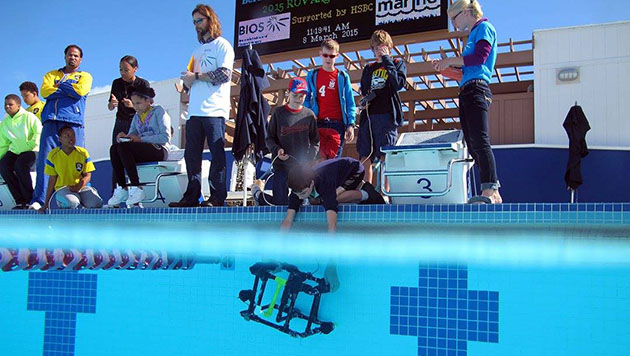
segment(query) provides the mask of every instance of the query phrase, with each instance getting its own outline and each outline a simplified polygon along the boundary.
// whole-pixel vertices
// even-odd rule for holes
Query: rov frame
[[[307,272],[301,272],[296,266],[283,263],[256,263],[250,267],[250,271],[255,277],[252,289],[239,291],[239,299],[249,305],[248,309],[240,312],[241,316],[248,321],[254,321],[273,328],[294,337],[304,338],[318,333],[329,334],[334,328],[334,324],[330,322],[320,321],[318,317],[321,295],[330,292],[330,287],[324,278],[318,278]],[[301,312],[295,305],[300,292],[313,296],[313,301],[308,315]],[[263,297],[269,280],[273,280],[278,284],[269,304],[262,305]],[[294,317],[308,321],[304,331],[291,330],[290,324]],[[287,280],[275,274],[285,271],[289,274]],[[274,311],[278,311],[276,317],[272,319],[266,319],[271,317]],[[282,289],[282,295],[278,304],[277,298]]]

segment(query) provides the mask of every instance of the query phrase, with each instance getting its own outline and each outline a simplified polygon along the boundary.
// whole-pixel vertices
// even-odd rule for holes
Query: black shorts
[[[398,135],[397,129],[394,121],[393,114],[389,113],[385,114],[371,114],[368,121],[367,115],[362,115],[357,140],[357,149],[360,158],[369,157],[373,161],[375,157],[381,157],[385,155],[380,149],[382,147],[395,145]]]
[[[364,177],[365,172],[362,166],[360,165],[359,164],[359,169],[348,177],[341,186],[344,190],[348,191],[349,190],[356,190],[360,187]]]

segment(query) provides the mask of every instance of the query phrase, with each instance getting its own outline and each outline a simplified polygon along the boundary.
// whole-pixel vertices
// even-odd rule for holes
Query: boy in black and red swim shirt
[[[306,81],[300,77],[291,79],[289,87],[289,99],[287,105],[275,109],[269,122],[267,130],[266,146],[272,154],[274,174],[272,178],[273,183],[272,187],[273,197],[270,202],[266,197],[261,199],[262,192],[253,191],[254,198],[261,205],[268,203],[276,205],[287,205],[288,199],[287,174],[290,168],[300,162],[315,162],[319,149],[319,139],[315,116],[311,110],[303,106],[307,89]]]

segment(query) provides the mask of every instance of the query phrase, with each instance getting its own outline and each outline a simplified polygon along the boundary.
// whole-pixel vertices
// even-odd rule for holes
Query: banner
[[[369,39],[376,29],[384,29],[393,36],[448,28],[448,19],[446,13],[448,0],[237,0],[234,43],[237,58],[241,57],[243,50],[251,44],[262,55],[315,47],[319,47],[323,40],[331,38],[341,43]]]

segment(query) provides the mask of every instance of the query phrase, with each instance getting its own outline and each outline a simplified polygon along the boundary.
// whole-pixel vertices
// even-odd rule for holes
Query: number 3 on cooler
[[[429,179],[425,178],[422,178],[417,181],[417,184],[422,184],[424,183],[425,185],[420,187],[425,191],[432,192],[434,191],[431,188],[431,182]],[[429,196],[422,196],[421,198],[425,199],[429,199],[431,197]]]
[[[324,85],[322,85],[318,91],[319,91],[321,97],[325,97],[325,94],[326,90],[325,92],[326,86]]]

